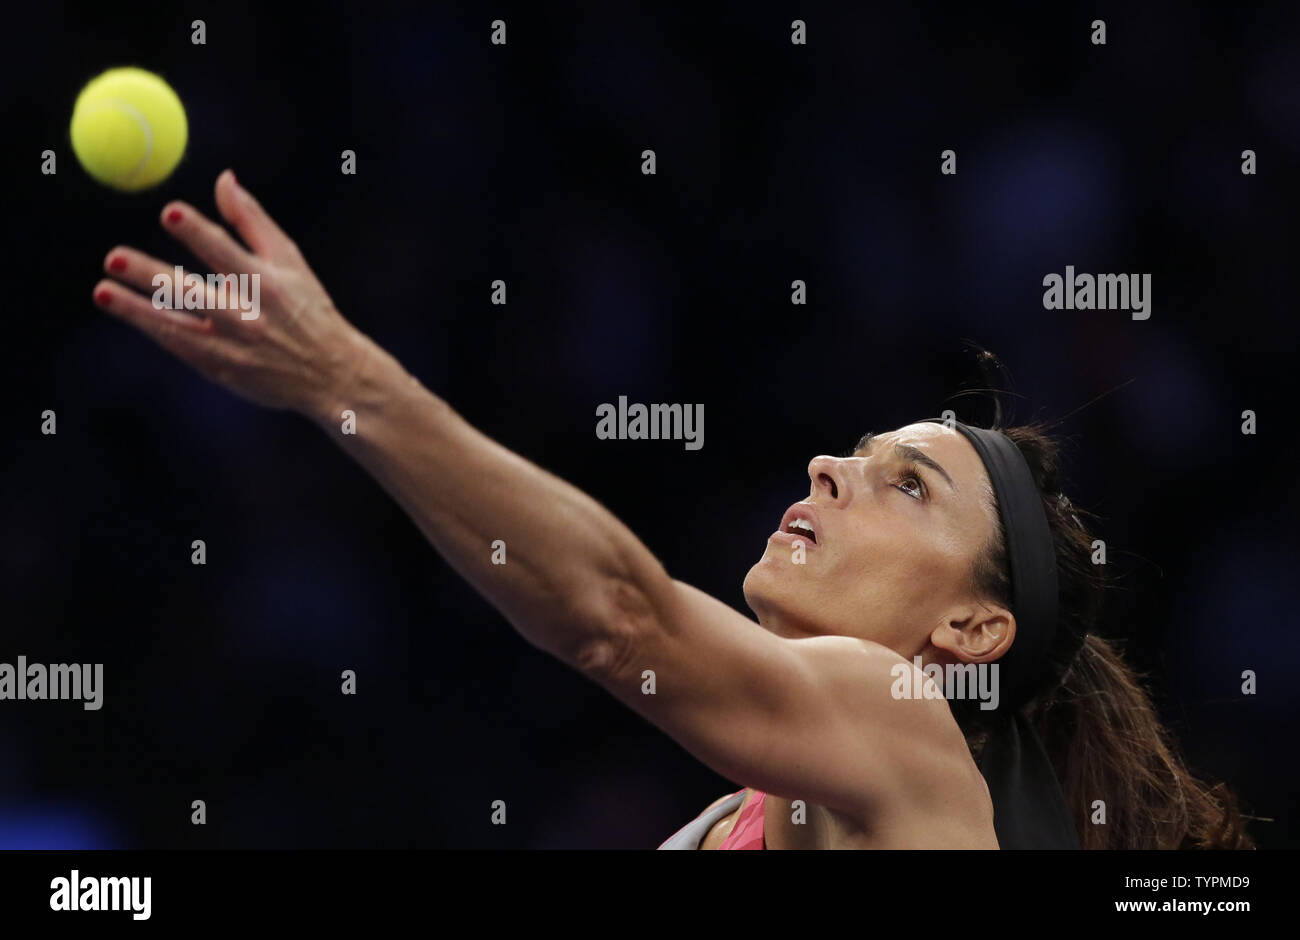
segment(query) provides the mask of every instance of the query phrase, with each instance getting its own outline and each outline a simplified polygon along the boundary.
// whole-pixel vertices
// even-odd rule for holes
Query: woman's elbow
[[[571,664],[585,675],[603,684],[618,683],[639,676],[640,669],[638,664],[641,652],[651,645],[651,641],[663,628],[663,601],[655,597],[644,585],[625,578],[618,577],[609,579],[590,595],[580,616],[585,625],[574,648]],[[666,585],[672,584],[665,576]]]

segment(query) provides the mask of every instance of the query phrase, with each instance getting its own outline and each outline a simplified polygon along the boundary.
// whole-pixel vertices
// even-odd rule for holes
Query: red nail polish
[[[111,299],[111,293],[107,288],[102,288],[94,293],[94,298],[97,303],[102,306],[107,306]]]
[[[166,221],[170,224],[175,224],[181,221],[182,213],[179,209],[173,209],[166,214]]]
[[[117,272],[123,272],[127,267],[127,262],[125,258],[120,256],[117,256],[112,259],[109,264],[110,271]]]

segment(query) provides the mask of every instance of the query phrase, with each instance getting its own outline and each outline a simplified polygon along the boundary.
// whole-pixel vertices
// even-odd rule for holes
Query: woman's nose
[[[838,500],[843,496],[847,498],[846,486],[848,478],[842,460],[838,458],[823,455],[813,458],[808,467],[808,474],[812,483],[811,497],[822,495],[832,500]]]

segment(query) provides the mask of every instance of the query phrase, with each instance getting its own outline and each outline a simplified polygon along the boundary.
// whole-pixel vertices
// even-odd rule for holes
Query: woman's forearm
[[[511,621],[528,641],[585,671],[607,665],[619,655],[636,623],[653,617],[654,600],[668,591],[672,582],[660,564],[632,532],[591,497],[486,437],[406,372],[395,359],[365,337],[357,335],[359,365],[326,400],[311,409],[310,416],[389,492],[447,561]],[[344,433],[345,412],[352,412],[352,433]]]
[[[104,258],[104,271],[119,280],[100,280],[93,298],[102,308],[136,326],[182,360],[243,397],[267,406],[292,409],[310,416],[385,487],[456,570],[497,606],[529,641],[587,672],[601,669],[627,651],[635,623],[652,619],[672,602],[672,582],[645,546],[595,501],[480,434],[409,375],[398,362],[345,321],[298,248],[229,170],[219,176],[215,191],[218,208],[249,248],[186,202],[172,201],[161,212],[162,225],[219,273],[261,279],[257,310],[230,309],[210,288],[197,311],[162,309],[149,298],[159,281],[173,277],[173,265],[121,245]]]

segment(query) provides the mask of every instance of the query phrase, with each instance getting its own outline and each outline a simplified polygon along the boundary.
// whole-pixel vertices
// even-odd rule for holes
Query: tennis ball
[[[182,103],[171,87],[159,76],[136,67],[121,67],[108,70],[89,82],[76,99],[70,129],[73,150],[85,171],[99,182],[123,191],[138,191],[159,183],[172,172],[182,157],[187,141],[187,121]]]

